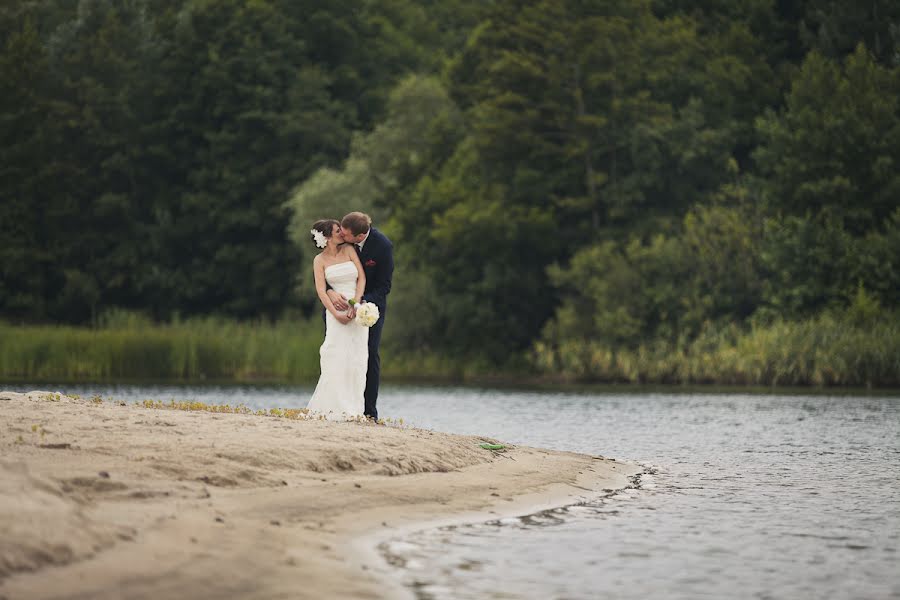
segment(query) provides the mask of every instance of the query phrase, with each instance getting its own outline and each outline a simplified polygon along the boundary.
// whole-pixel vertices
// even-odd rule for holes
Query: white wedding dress
[[[359,324],[355,320],[346,325],[340,323],[330,311],[326,311],[326,330],[325,339],[320,349],[320,377],[312,397],[307,407],[313,415],[322,415],[331,420],[343,420],[364,415],[364,398],[368,361],[368,328]],[[348,298],[355,297],[358,274],[354,263],[350,261],[325,267],[325,278],[330,287]]]

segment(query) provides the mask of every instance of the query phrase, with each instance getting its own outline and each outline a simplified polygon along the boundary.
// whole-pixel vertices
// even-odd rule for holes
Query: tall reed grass
[[[650,342],[631,349],[609,347],[596,342],[569,341],[556,345],[537,343],[530,357],[530,372],[515,360],[501,371],[487,363],[414,350],[382,350],[384,378],[439,380],[513,380],[542,379],[595,382],[671,383],[706,383],[752,385],[783,385],[900,386],[900,320],[887,315],[862,323],[826,314],[803,322],[777,322],[748,329],[733,327],[714,330],[686,344]],[[198,381],[202,380],[312,382],[319,376],[319,350],[325,329],[321,319],[287,320],[276,323],[241,323],[212,317],[157,325],[136,314],[120,312],[107,315],[96,328],[56,326],[15,326],[0,322],[0,379],[30,381]]]
[[[900,320],[889,314],[869,323],[857,323],[827,314],[809,320],[797,322],[777,322],[744,330],[732,327],[709,333],[687,344],[658,342],[641,345],[632,349],[614,348],[598,343],[569,341],[554,346],[544,343],[537,344],[532,356],[536,367],[548,377],[577,381],[650,383],[707,383],[749,385],[790,385],[900,387]]]
[[[16,326],[0,323],[0,379],[33,381],[174,380],[188,381],[209,380],[315,380],[319,373],[319,351],[324,331],[322,320],[286,321],[273,324],[237,322],[213,318],[206,318],[160,325],[133,315],[119,315],[94,329],[62,326]]]
[[[319,350],[324,334],[324,324],[319,316],[304,320],[286,320],[276,323],[243,323],[211,317],[157,324],[137,313],[115,310],[101,316],[96,327],[40,326],[15,326],[0,322],[0,380],[37,382],[96,381],[236,381],[315,382],[320,373]],[[409,380],[463,380],[487,376],[494,372],[490,365],[477,361],[450,358],[433,353],[390,349],[382,351],[382,377]]]

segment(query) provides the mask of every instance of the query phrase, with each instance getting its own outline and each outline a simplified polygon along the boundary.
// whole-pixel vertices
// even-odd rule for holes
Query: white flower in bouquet
[[[356,321],[361,325],[367,327],[371,327],[377,322],[380,317],[379,309],[375,304],[368,302],[362,303],[358,303],[353,299],[349,300],[350,305],[356,307]]]

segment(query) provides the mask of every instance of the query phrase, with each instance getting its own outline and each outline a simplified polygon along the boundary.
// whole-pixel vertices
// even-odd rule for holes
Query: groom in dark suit
[[[391,241],[383,234],[371,226],[370,216],[360,212],[351,212],[341,220],[341,230],[345,242],[354,244],[363,267],[366,278],[363,301],[374,303],[378,308],[381,317],[370,329],[368,339],[368,365],[366,386],[364,394],[365,402],[364,414],[377,422],[378,415],[376,406],[380,379],[380,360],[379,349],[386,313],[387,296],[391,290],[393,269],[393,247]],[[326,291],[337,310],[346,310],[348,306],[345,298],[333,290]]]

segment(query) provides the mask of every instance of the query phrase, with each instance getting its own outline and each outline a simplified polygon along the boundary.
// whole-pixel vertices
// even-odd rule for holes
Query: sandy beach
[[[0,600],[58,599],[411,598],[411,593],[399,585],[375,548],[378,542],[400,533],[445,524],[525,514],[594,497],[604,490],[623,487],[639,467],[601,457],[515,446],[501,454],[482,449],[479,444],[498,440],[441,433],[402,426],[299,420],[274,416],[165,409],[39,392],[20,394],[0,391]]]

